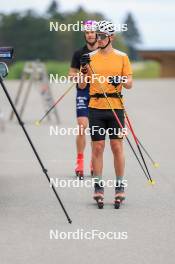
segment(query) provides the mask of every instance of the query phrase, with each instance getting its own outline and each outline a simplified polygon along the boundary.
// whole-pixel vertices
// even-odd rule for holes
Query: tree
[[[52,17],[56,16],[55,15],[58,11],[58,3],[54,0],[53,0],[47,10],[47,13]]]
[[[84,34],[81,30],[77,31],[73,31],[72,29],[64,31],[59,30],[50,32],[49,29],[49,23],[51,20],[60,24],[70,25],[79,23],[81,26],[82,21],[91,19],[97,21],[106,19],[102,14],[96,12],[92,13],[88,12],[81,7],[76,10],[72,12],[59,12],[58,5],[57,1],[52,1],[45,14],[40,15],[32,10],[27,10],[21,13],[15,12],[8,14],[4,14],[0,13],[0,35],[1,45],[8,46],[13,46],[15,50],[15,61],[20,60],[31,60],[40,59],[44,61],[50,60],[65,61],[70,61],[72,55],[75,50],[81,47],[85,44],[84,38]],[[118,35],[114,44],[115,47],[124,51],[125,51],[125,46],[122,39],[120,35]]]
[[[128,13],[128,14],[125,21],[124,20],[124,24],[127,24],[128,30],[123,33],[123,38],[125,43],[128,48],[129,52],[129,56],[131,60],[136,60],[138,59],[137,50],[137,46],[140,42],[141,44],[141,39],[140,34],[137,27],[134,19],[131,13]]]

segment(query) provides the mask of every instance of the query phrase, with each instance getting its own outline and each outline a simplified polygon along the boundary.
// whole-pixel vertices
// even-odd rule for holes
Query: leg
[[[114,164],[116,176],[116,180],[115,195],[115,200],[114,205],[116,209],[119,209],[120,207],[121,202],[125,199],[124,186],[122,182],[124,174],[125,159],[124,155],[123,144],[123,140],[121,139],[112,139],[110,142],[110,143],[114,158]]]
[[[86,141],[85,130],[87,128],[88,124],[88,118],[86,117],[78,117],[77,120],[79,128],[79,136],[78,134],[76,139],[77,155],[77,163],[75,171],[77,176],[79,176],[81,180],[82,179],[84,174],[84,150],[86,145]]]
[[[91,157],[90,166],[90,175],[93,176],[94,174],[92,162],[92,153],[91,153]],[[91,143],[91,152],[92,152],[92,141]]]
[[[77,156],[79,153],[83,153],[86,145],[85,129],[86,129],[88,125],[88,118],[86,117],[79,117],[78,116],[77,121],[79,128],[79,135],[77,135],[76,142],[77,152]]]
[[[114,165],[116,177],[115,197],[115,202],[114,204],[116,209],[118,209],[119,208],[121,203],[125,198],[124,187],[123,181],[125,162],[124,149],[123,144],[123,140],[122,135],[119,134],[118,135],[120,126],[119,125],[114,119],[111,119],[108,126],[114,129],[115,128],[117,133],[115,135],[115,131],[110,137],[110,144],[114,159]],[[117,114],[123,127],[124,127],[124,115],[123,110],[116,110],[116,114]]]
[[[103,154],[105,145],[105,141],[103,140],[99,141],[93,141],[92,144],[92,158],[93,174],[95,179],[96,177],[94,187],[95,189],[93,198],[95,199],[98,205],[98,208],[101,209],[103,208],[104,190],[103,186],[101,186],[100,181],[102,178],[103,159]]]
[[[92,144],[92,160],[93,172],[95,176],[100,176],[102,175],[103,161],[103,154],[105,145],[105,141],[103,140],[99,140],[101,141],[93,141]]]
[[[94,109],[90,109],[89,114],[89,125],[91,130],[92,148],[92,157],[93,175],[95,183],[94,186],[95,189],[93,198],[96,200],[99,208],[103,208],[104,189],[102,185],[101,184],[102,177],[103,161],[103,154],[105,145],[106,125],[104,118],[104,111],[102,110]],[[104,128],[104,132],[102,135],[99,131],[99,128]]]
[[[123,144],[123,140],[121,139],[111,139],[110,141],[111,149],[113,153],[114,161],[114,165],[116,176],[116,177],[119,176],[123,177],[124,175],[125,160],[124,153]]]
[[[77,120],[79,128],[79,134],[76,139],[77,157],[77,165],[75,171],[77,176],[79,176],[81,180],[83,178],[84,170],[84,152],[86,144],[85,129],[87,128],[88,124],[88,108],[89,92],[89,88],[87,87],[86,89],[82,90],[77,88],[76,104]]]

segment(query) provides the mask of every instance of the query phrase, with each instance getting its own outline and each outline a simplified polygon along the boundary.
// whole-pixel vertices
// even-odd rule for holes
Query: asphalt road
[[[46,264],[71,263],[96,264],[100,263],[143,264],[175,264],[175,227],[174,223],[175,215],[175,146],[174,133],[175,127],[174,118],[175,106],[174,102],[175,94],[175,79],[159,80],[135,81],[133,90],[125,92],[127,109],[139,138],[156,161],[160,163],[160,168],[154,169],[147,159],[152,177],[157,181],[153,187],[149,185],[129,147],[125,143],[126,159],[127,199],[121,210],[114,210],[112,205],[114,193],[112,188],[105,188],[105,205],[103,210],[97,209],[92,198],[93,189],[84,187],[75,188],[71,187],[56,188],[69,214],[73,221],[72,225],[68,224],[64,214],[53,193],[23,133],[16,120],[9,123],[8,119],[11,108],[1,88],[0,93],[0,108],[4,111],[5,131],[0,133],[0,264]],[[55,127],[56,122],[44,123],[38,127],[34,126],[34,121],[42,116],[43,110],[40,95],[35,87],[31,93],[23,117],[27,129],[38,151],[45,166],[49,172],[50,177],[68,182],[68,180],[75,180],[74,174],[75,156],[75,136],[49,135],[50,124]],[[75,110],[75,90],[72,90],[60,104],[57,108],[59,112],[61,122],[58,127],[76,127]],[[124,231],[128,239],[100,239],[96,236],[94,240],[82,239],[62,239],[50,238],[51,229],[55,234],[60,231],[65,236],[79,230],[83,235],[87,232],[101,232],[105,233],[114,232],[119,235]],[[104,179],[114,179],[113,161],[108,139],[107,141],[104,157]],[[90,138],[87,138],[86,159],[86,176],[85,181],[89,180],[90,144]],[[19,83],[10,81],[5,83],[13,99]],[[55,99],[66,90],[66,86],[52,86]]]

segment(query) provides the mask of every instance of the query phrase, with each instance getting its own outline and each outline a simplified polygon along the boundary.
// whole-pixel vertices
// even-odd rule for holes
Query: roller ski
[[[115,195],[114,207],[115,209],[119,209],[122,203],[125,199],[126,198],[118,195],[116,197]]]
[[[76,176],[80,179],[78,180],[83,180],[84,178],[84,174],[83,170],[79,169],[76,169],[75,172]]]
[[[84,178],[84,172],[81,170],[77,170],[75,171],[77,178],[78,176],[79,180],[83,180]]]
[[[99,209],[103,209],[104,203],[104,188],[99,185],[100,184],[95,183],[95,189],[93,198],[96,202]]]
[[[75,171],[76,176],[81,180],[85,179],[84,178],[84,161],[83,156],[81,156],[79,155],[77,159]]]
[[[120,186],[119,186],[115,188],[115,192],[114,207],[115,209],[119,209],[121,205],[125,199],[124,187],[122,183],[121,182]]]

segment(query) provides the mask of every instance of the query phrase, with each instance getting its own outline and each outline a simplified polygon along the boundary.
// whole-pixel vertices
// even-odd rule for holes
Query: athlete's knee
[[[78,123],[79,131],[79,135],[85,135],[85,131],[88,126],[88,119],[86,118],[78,118]]]
[[[96,156],[102,155],[103,153],[105,144],[104,141],[97,141],[93,142],[93,154]]]
[[[84,117],[80,118],[78,118],[77,122],[78,120],[78,126],[82,128],[82,129],[86,129],[88,125],[88,119]]]
[[[122,140],[111,140],[110,145],[111,143],[111,148],[113,152],[114,153],[118,154],[122,154],[123,152],[123,144]]]

